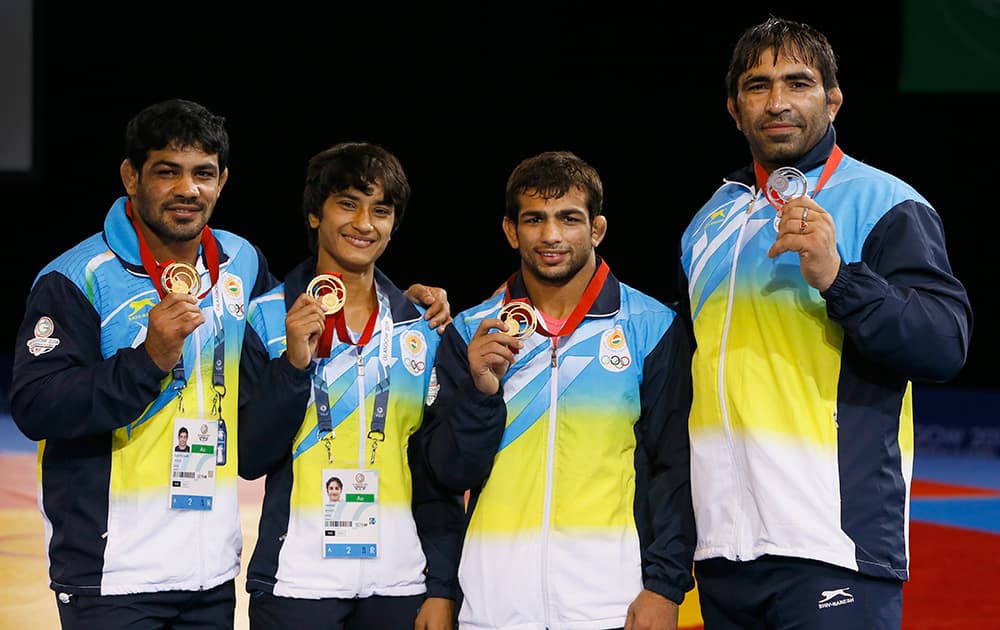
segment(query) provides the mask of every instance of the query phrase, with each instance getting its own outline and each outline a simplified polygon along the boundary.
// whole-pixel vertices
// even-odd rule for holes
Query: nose
[[[183,173],[178,179],[176,184],[174,187],[174,194],[179,197],[190,198],[194,198],[199,196],[199,188],[192,173]]]
[[[561,241],[561,229],[558,219],[551,219],[544,221],[541,231],[541,240],[547,243],[555,243]]]
[[[373,229],[373,225],[371,219],[369,211],[365,208],[359,208],[354,212],[351,223],[355,228],[362,232],[367,232]]]
[[[771,88],[768,95],[767,106],[768,111],[775,114],[780,113],[788,109],[785,91],[782,86],[778,84],[774,84]]]

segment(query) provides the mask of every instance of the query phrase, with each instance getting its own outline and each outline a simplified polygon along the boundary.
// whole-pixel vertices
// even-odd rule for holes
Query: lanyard
[[[836,169],[844,155],[841,149],[835,144],[832,151],[825,164],[815,188],[812,193],[812,198],[815,198],[821,188],[825,185]],[[754,165],[758,191],[765,191],[768,175],[764,167],[755,160]]]
[[[536,326],[536,330],[545,336],[550,337],[569,336],[581,322],[596,300],[602,289],[607,276],[609,272],[609,268],[605,261],[601,259],[597,270],[587,286],[580,300],[563,325],[557,333],[552,333],[545,329],[540,320]],[[504,302],[520,301],[533,306],[529,297],[519,298],[511,298],[510,287],[519,272],[515,272],[507,279]]]
[[[218,289],[218,280],[220,273],[218,246],[213,234],[206,224],[202,231],[201,242],[204,258],[209,270],[211,284],[207,290],[198,297],[199,300],[207,296],[209,292],[213,292],[213,310],[215,317],[215,345],[213,351],[213,388],[216,394],[213,406],[221,421],[221,399],[225,396],[224,367],[225,357],[222,306],[223,301]],[[162,284],[162,273],[165,267],[173,262],[172,259],[162,263],[156,261],[133,214],[130,199],[126,203],[126,215],[130,220],[138,238],[139,252],[143,266],[162,300],[166,292]],[[187,383],[183,354],[172,370],[173,386],[180,400],[181,392]],[[180,403],[183,412],[183,402],[181,398]]]
[[[358,378],[362,379],[363,387],[364,367],[363,358],[364,348],[371,339],[379,312],[379,302],[371,314],[362,333],[357,342],[352,341],[347,328],[343,310],[326,316],[326,324],[317,354],[324,358],[329,357],[332,341],[332,330],[336,329],[338,338],[340,342],[355,346],[358,369]],[[319,439],[326,445],[329,459],[332,463],[332,445],[330,441],[335,437],[330,411],[329,390],[321,375],[322,369],[318,363],[314,369],[313,388],[317,417],[317,430]],[[390,384],[387,366],[376,383],[373,416],[367,436],[372,440],[371,463],[374,464],[377,447],[385,438],[386,415]],[[392,335],[391,326],[383,326],[382,335]]]

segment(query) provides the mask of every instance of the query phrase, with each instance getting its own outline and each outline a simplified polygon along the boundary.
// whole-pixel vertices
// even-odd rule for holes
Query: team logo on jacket
[[[34,356],[38,356],[49,352],[59,345],[60,340],[51,336],[54,331],[54,323],[50,317],[46,316],[41,316],[34,326],[34,337],[26,342],[29,352]]]
[[[226,308],[232,316],[239,320],[243,320],[245,315],[245,306],[243,300],[243,291],[242,280],[237,276],[226,273],[222,280],[223,298]]]
[[[129,307],[131,310],[128,315],[128,321],[134,321],[139,319],[148,317],[148,311],[155,306],[155,304],[152,298],[144,298],[144,299],[133,301],[129,303]]]
[[[600,363],[607,370],[613,372],[620,372],[628,367],[631,363],[631,358],[624,333],[619,326],[607,331],[602,334],[600,345]]]
[[[422,375],[426,368],[426,360],[427,344],[421,332],[412,330],[406,332],[402,337],[400,344],[401,357],[406,370],[413,375],[416,376]]]

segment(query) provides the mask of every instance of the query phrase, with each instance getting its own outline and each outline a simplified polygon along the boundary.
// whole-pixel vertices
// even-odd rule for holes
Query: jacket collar
[[[126,213],[127,196],[122,196],[115,201],[106,215],[103,232],[104,239],[110,249],[122,262],[127,268],[144,276],[146,272],[141,261],[138,238],[134,228]],[[219,252],[220,265],[225,264],[229,259],[219,238],[219,233],[213,228],[212,232],[215,237]],[[203,253],[199,249],[199,257]]]
[[[609,271],[603,286],[595,301],[587,313],[587,317],[599,317],[612,315],[620,309],[620,283],[610,270]],[[529,298],[520,269],[515,275],[513,280],[509,287],[511,298],[515,299],[522,298]],[[599,255],[597,259],[598,266],[602,260]]]
[[[804,173],[807,173],[811,170],[824,164],[831,154],[836,143],[836,133],[832,123],[831,123],[822,139],[802,156],[793,166]],[[756,187],[756,178],[753,163],[749,164],[727,175],[726,179],[739,182],[751,187]]]

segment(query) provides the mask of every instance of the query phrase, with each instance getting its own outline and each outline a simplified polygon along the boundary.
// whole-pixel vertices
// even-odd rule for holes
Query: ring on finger
[[[804,222],[808,219],[809,208],[807,207],[803,209],[801,217],[801,221]]]
[[[799,230],[800,233],[804,234],[806,233],[808,229],[808,225],[806,221],[801,219],[800,223]]]

